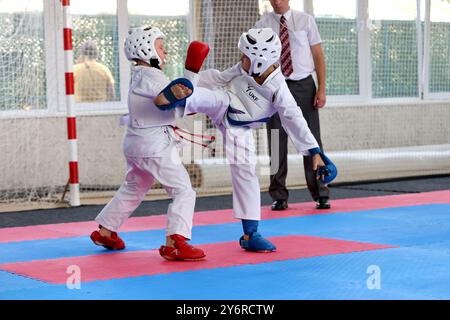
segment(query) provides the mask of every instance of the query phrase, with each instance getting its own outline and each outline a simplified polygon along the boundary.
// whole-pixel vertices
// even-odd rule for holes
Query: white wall
[[[370,149],[424,145],[445,144],[450,143],[450,101],[445,102],[432,102],[385,104],[375,102],[370,105],[361,105],[338,107],[327,107],[321,111],[321,125],[324,148],[331,150],[340,150]]]
[[[384,104],[337,106],[330,105],[321,111],[322,136],[325,149],[332,152],[341,151],[450,144],[450,102],[419,102],[421,103]],[[66,117],[38,117],[17,119],[0,119],[0,190],[5,190],[29,187],[62,186],[66,184],[68,177],[67,158]],[[125,173],[125,165],[121,149],[121,144],[124,128],[118,125],[120,114],[112,115],[87,115],[78,117],[78,141],[80,182],[82,186],[90,185],[119,186]],[[433,172],[450,172],[450,168],[443,167],[441,162],[434,162],[430,159],[411,159],[422,166],[431,168],[438,166],[437,171],[420,170],[417,175]],[[292,184],[299,184],[303,176],[300,159],[299,166],[290,169],[289,176],[296,178],[287,180]],[[208,168],[204,176],[206,180],[216,176],[219,172]],[[221,174],[227,175],[228,171],[225,164],[219,167]],[[262,177],[262,186],[266,185],[267,177]],[[226,183],[218,179],[214,179],[217,185]],[[343,180],[356,180],[348,176]],[[443,158],[441,153],[437,158]]]

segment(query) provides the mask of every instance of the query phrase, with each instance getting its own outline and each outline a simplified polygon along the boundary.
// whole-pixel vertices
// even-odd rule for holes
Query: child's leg
[[[225,140],[227,158],[230,164],[233,192],[233,209],[235,218],[241,219],[244,233],[240,240],[241,247],[249,251],[266,252],[274,251],[276,248],[271,242],[261,236],[258,232],[259,221],[261,217],[260,190],[259,180],[256,174],[256,163],[255,148],[252,130],[247,128],[241,128],[234,127],[222,130]]]
[[[152,158],[149,164],[149,170],[151,170],[154,176],[164,187],[173,200],[168,209],[167,216],[166,245],[161,247],[159,250],[161,256],[169,260],[197,260],[205,258],[205,253],[200,249],[188,244],[186,241],[191,239],[192,233],[193,216],[195,207],[196,193],[192,188],[189,175],[182,163],[176,147],[171,147],[166,150],[161,158]]]
[[[233,191],[233,209],[235,218],[239,219],[260,220],[261,211],[260,196],[260,187],[258,178],[256,174],[256,166],[255,147],[252,130],[244,127],[232,127],[221,130],[224,137],[225,148],[227,158],[230,164],[231,176]]]
[[[184,115],[187,115],[195,113],[203,113],[210,117],[214,123],[220,123],[222,120],[228,108],[230,103],[230,99],[226,91],[222,90],[212,90],[200,87],[195,87],[193,94],[186,100]]]
[[[149,189],[155,180],[150,173],[142,168],[143,159],[131,158],[127,157],[127,171],[125,180],[113,198],[103,209],[96,218],[95,221],[108,230],[116,232],[125,221],[141,203]]]
[[[174,146],[165,150],[163,156],[159,158],[152,158],[149,164],[149,170],[152,170],[153,175],[164,187],[168,194],[172,197],[173,201],[169,206],[167,214],[168,221],[167,228],[167,235],[178,234],[190,239],[191,235],[193,215],[195,206],[196,194],[192,188],[190,178],[186,169],[183,165],[179,156],[177,148]]]

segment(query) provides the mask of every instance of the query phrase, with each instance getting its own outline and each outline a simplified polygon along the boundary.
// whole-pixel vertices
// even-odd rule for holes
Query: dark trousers
[[[288,169],[288,136],[282,126],[278,113],[276,113],[267,124],[267,128],[269,143],[269,153],[272,157],[271,142],[271,129],[279,129],[279,167],[277,172],[270,177],[269,193],[273,200],[288,200],[289,193],[286,187],[286,180]],[[312,133],[316,139],[322,151],[323,150],[320,135],[319,112],[313,106],[316,87],[312,75],[306,78],[298,81],[287,81],[288,86],[298,105],[301,109],[304,117]],[[316,178],[316,173],[313,169],[312,156],[304,156],[303,159],[305,176],[308,189],[314,201],[318,201],[318,198],[329,198],[329,189],[318,180]]]

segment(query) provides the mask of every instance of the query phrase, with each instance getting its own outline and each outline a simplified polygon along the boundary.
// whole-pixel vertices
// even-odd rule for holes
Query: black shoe
[[[273,202],[272,206],[272,210],[277,211],[279,211],[284,210],[288,208],[288,204],[286,200],[277,200]]]
[[[331,207],[331,206],[327,198],[319,198],[316,204],[316,209],[330,209]]]

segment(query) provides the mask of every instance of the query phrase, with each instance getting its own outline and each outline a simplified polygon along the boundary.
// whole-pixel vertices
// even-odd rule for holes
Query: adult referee
[[[282,45],[282,51],[280,61],[282,71],[286,79],[288,86],[298,105],[301,109],[310,129],[315,137],[322,150],[322,144],[320,136],[319,109],[325,106],[326,102],[325,83],[326,72],[325,61],[321,45],[321,39],[314,18],[310,15],[289,8],[289,0],[269,0],[274,11],[263,16],[256,24],[257,28],[269,27],[279,34]],[[273,201],[272,210],[285,210],[288,206],[288,199],[289,193],[286,187],[288,143],[288,137],[281,124],[279,116],[275,114],[267,124],[269,142],[271,141],[271,129],[279,129],[279,167],[277,172],[271,176],[269,191]],[[303,160],[306,180],[309,191],[316,204],[316,209],[330,209],[329,188],[316,179],[316,174],[313,170],[311,156],[305,156]],[[315,72],[317,76],[318,87],[317,89],[313,76]],[[269,144],[269,152],[272,158],[272,152]]]

